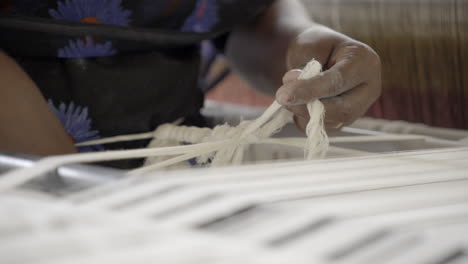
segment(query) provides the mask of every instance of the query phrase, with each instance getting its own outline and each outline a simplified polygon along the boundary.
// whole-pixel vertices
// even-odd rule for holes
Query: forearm
[[[287,70],[287,62],[286,60],[288,47],[297,37],[303,31],[315,25],[309,17],[304,8],[299,0],[277,0],[273,5],[254,21],[248,24],[241,26],[232,33],[227,44],[226,54],[232,66],[239,74],[256,88],[271,94],[282,84],[281,78]]]
[[[58,120],[48,106],[45,100],[37,87],[34,83],[20,67],[16,62],[0,50],[0,151],[5,151],[39,155],[49,155],[71,153],[76,151],[69,137]]]

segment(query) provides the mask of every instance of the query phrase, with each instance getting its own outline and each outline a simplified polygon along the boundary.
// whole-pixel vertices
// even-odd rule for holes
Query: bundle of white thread
[[[275,101],[258,119],[249,121],[242,121],[237,127],[232,127],[226,124],[217,126],[213,129],[205,128],[178,126],[169,124],[161,125],[153,134],[154,138],[148,147],[160,147],[183,142],[193,144],[225,140],[229,140],[223,147],[211,153],[200,155],[197,159],[198,163],[204,164],[211,159],[211,166],[215,167],[229,165],[238,165],[242,163],[245,150],[248,145],[258,143],[261,139],[265,139],[270,137],[277,132],[288,123],[292,122],[292,114]],[[305,149],[305,158],[309,159],[322,158],[328,149],[329,143],[327,135],[324,128],[324,109],[323,105],[318,99],[307,104],[307,108],[310,115],[310,120],[306,129],[306,133],[308,137]],[[297,79],[306,80],[314,77],[321,72],[321,64],[315,60],[311,60],[304,68]],[[163,161],[163,157],[149,157],[144,165],[148,166]]]

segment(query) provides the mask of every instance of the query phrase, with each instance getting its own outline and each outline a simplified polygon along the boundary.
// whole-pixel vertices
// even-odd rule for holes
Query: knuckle
[[[365,44],[361,42],[357,42],[355,46],[355,49],[354,50],[357,55],[363,55],[369,52],[370,48]]]
[[[351,41],[353,42],[349,42],[345,43],[344,52],[348,58],[361,58],[370,52],[368,51],[371,50],[369,46],[361,42],[355,41]]]
[[[373,103],[377,98],[379,98],[382,92],[381,73],[381,69],[382,65],[380,57],[373,49],[368,46],[367,45],[368,53],[367,57],[368,65],[368,69],[373,73],[369,76],[372,78],[368,81],[369,87],[369,96]]]
[[[366,58],[369,65],[373,68],[380,70],[381,66],[381,61],[380,57],[374,49],[373,49],[368,45],[361,42],[357,42],[354,46],[354,54],[362,58]]]
[[[373,69],[377,70],[379,73],[381,70],[381,66],[382,64],[380,56],[372,49],[369,46],[369,51],[368,55],[369,59],[369,63]]]
[[[380,71],[381,65],[381,59],[377,52],[368,45],[364,44],[365,43],[360,43],[361,50],[361,54],[364,55],[368,62],[371,67]]]

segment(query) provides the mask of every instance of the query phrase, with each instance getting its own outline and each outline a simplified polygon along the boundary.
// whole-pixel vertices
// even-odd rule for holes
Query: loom
[[[315,20],[370,45],[380,55],[382,62],[383,93],[379,101],[373,107],[369,113],[370,117],[397,120],[404,120],[415,123],[424,123],[432,126],[468,129],[468,115],[466,115],[468,96],[468,68],[465,64],[468,60],[468,15],[468,1],[464,0],[360,0],[303,0]]]
[[[330,135],[331,146],[324,160],[302,161],[303,153],[297,149],[273,144],[255,145],[246,150],[245,156],[250,164],[219,168],[160,171],[129,177],[126,172],[93,165],[73,164],[55,166],[29,181],[12,182],[1,176],[18,169],[29,168],[33,172],[38,164],[37,158],[6,153],[0,154],[0,210],[4,216],[0,222],[0,263],[49,263],[247,263],[338,263],[355,264],[374,263],[455,264],[468,263],[468,132],[413,123],[364,118],[352,125]],[[389,7],[397,8],[394,1],[349,1],[349,6],[341,1],[312,1],[322,5],[322,12],[317,12],[318,19],[327,20],[325,9],[334,13],[329,22],[346,32],[354,30],[371,39],[370,32],[377,32],[378,23],[368,23],[370,19],[382,21],[390,18],[381,12]],[[223,104],[223,121],[243,114],[246,119],[253,119],[258,113]],[[410,1],[399,1],[400,7],[421,8],[429,13],[433,8],[445,6],[440,0],[424,6],[422,1],[406,6],[401,4]],[[350,8],[365,10],[370,6],[376,16],[348,16]],[[220,114],[220,106],[209,101],[204,113],[208,115]],[[291,125],[278,134],[280,138],[300,135]],[[346,27],[355,18],[361,18],[368,27]],[[405,82],[416,90],[429,82]],[[451,1],[454,7],[466,7],[466,1]],[[448,33],[442,30],[430,36],[439,36]],[[458,21],[465,21],[463,16],[457,16]],[[424,35],[417,41],[425,41]]]
[[[127,176],[122,171],[87,165],[70,165],[59,167],[23,184],[1,191],[0,209],[5,216],[0,223],[0,259],[5,263],[265,263],[466,263],[468,257],[468,148],[463,137],[456,139],[441,138],[441,129],[425,128],[426,133],[440,136],[396,134],[346,127],[340,133],[331,135],[332,146],[327,158],[322,160],[304,161],[293,160],[304,154],[268,145],[252,148],[250,155],[258,164],[207,169],[177,170],[154,172],[145,175]],[[0,156],[0,172],[22,167],[34,168],[38,163],[31,158],[4,154]],[[273,163],[261,160],[275,152],[276,159],[293,159]],[[448,137],[468,135],[465,131],[446,130]],[[339,142],[350,137],[360,138],[359,143]],[[292,128],[288,127],[282,132],[289,136]],[[5,177],[0,177],[0,186],[5,183]],[[373,125],[382,126],[382,121],[378,121]],[[373,120],[362,120],[368,124]]]

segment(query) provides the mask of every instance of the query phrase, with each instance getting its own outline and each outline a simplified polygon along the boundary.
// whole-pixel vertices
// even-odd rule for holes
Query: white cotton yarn
[[[259,143],[260,140],[268,138],[292,121],[292,114],[275,101],[258,119],[249,121],[242,121],[237,127],[232,127],[227,124],[217,126],[212,129],[192,127],[178,126],[166,124],[159,127],[154,133],[154,138],[148,147],[153,147],[159,145],[161,141],[184,142],[192,144],[221,141],[228,141],[221,148],[214,152],[205,155],[201,155],[196,159],[200,163],[205,163],[211,160],[210,166],[215,167],[230,165],[238,165],[242,163],[245,148],[251,144]],[[152,158],[146,161],[146,165],[151,166],[155,161],[160,162],[160,156],[156,159]],[[200,147],[200,151],[205,150]]]
[[[204,128],[178,126],[167,124],[160,126],[153,134],[154,138],[148,147],[166,146],[168,142],[185,142],[193,144],[225,140],[230,140],[222,148],[212,153],[199,156],[196,160],[200,163],[205,163],[210,159],[212,167],[241,164],[245,150],[248,145],[258,143],[263,139],[267,139],[277,132],[288,123],[292,122],[292,114],[278,103],[275,101],[258,119],[249,121],[242,121],[237,127],[232,127],[226,124],[220,125],[212,129]],[[306,129],[306,133],[308,138],[304,150],[305,154],[305,158],[310,159],[322,158],[328,149],[329,145],[329,141],[324,126],[324,106],[318,99],[307,104],[307,108],[310,115],[310,120]],[[312,60],[304,68],[297,79],[306,80],[317,76],[321,71],[321,65],[317,60]],[[145,165],[148,166],[162,161],[162,157],[153,157],[147,159]]]
[[[242,163],[245,150],[248,145],[263,142],[279,131],[284,126],[293,121],[292,114],[278,103],[274,101],[258,119],[246,121],[242,121],[238,126],[233,127],[226,124],[215,126],[214,129],[183,126],[172,124],[164,124],[160,126],[153,132],[135,135],[127,135],[81,143],[81,145],[111,143],[113,142],[146,138],[153,138],[147,148],[156,148],[172,146],[183,144],[197,144],[211,142],[224,141],[229,142],[218,149],[209,153],[203,146],[198,147],[199,153],[195,152],[187,153],[186,157],[196,157],[198,164],[205,164],[210,160],[209,166],[216,167],[230,165],[238,165]],[[307,141],[304,147],[305,159],[312,159],[323,158],[329,147],[329,140],[324,127],[324,118],[325,110],[323,105],[318,99],[307,104],[310,119],[306,128]],[[163,156],[153,156],[146,159],[145,168],[141,168],[134,171],[141,173],[164,167],[182,167],[175,164],[176,160],[185,161],[180,158],[169,160]],[[322,65],[317,61],[312,59],[304,68],[297,79],[304,80],[316,77],[321,71]]]
[[[39,161],[31,167],[14,170],[3,175],[0,179],[0,193],[16,187],[49,171],[68,164],[94,162],[147,157],[158,157],[154,159],[149,159],[146,167],[135,170],[130,174],[139,174],[173,165],[196,157],[200,163],[211,160],[210,166],[237,165],[243,161],[244,150],[246,146],[257,143],[274,142],[270,137],[277,132],[285,125],[293,121],[292,114],[275,100],[260,117],[254,120],[241,122],[237,127],[232,127],[226,124],[211,129],[205,128],[186,127],[167,124],[161,126],[153,132],[134,135],[125,135],[82,143],[78,145],[90,145],[149,138],[154,138],[149,147],[144,149],[108,151],[47,157]],[[324,128],[324,106],[318,99],[306,105],[310,115],[310,120],[306,128],[307,140],[305,146],[305,158],[310,159],[320,158],[324,156],[329,146],[329,140]],[[321,72],[321,64],[312,59],[305,67],[299,78],[303,80],[313,78]],[[298,141],[294,139],[277,139],[277,142],[287,145],[298,146]],[[185,146],[166,146],[168,142],[186,142],[192,144]],[[351,141],[357,141],[353,137]]]
[[[305,152],[305,158],[308,159],[323,158],[325,155],[329,147],[329,140],[325,128],[324,124],[325,110],[324,106],[319,100],[315,100],[308,103],[307,106],[308,112],[310,116],[310,119],[306,127],[307,141]],[[307,80],[313,78],[318,75],[321,71],[322,67],[320,63],[315,60],[311,60],[305,67],[302,72],[297,79],[303,80]]]

